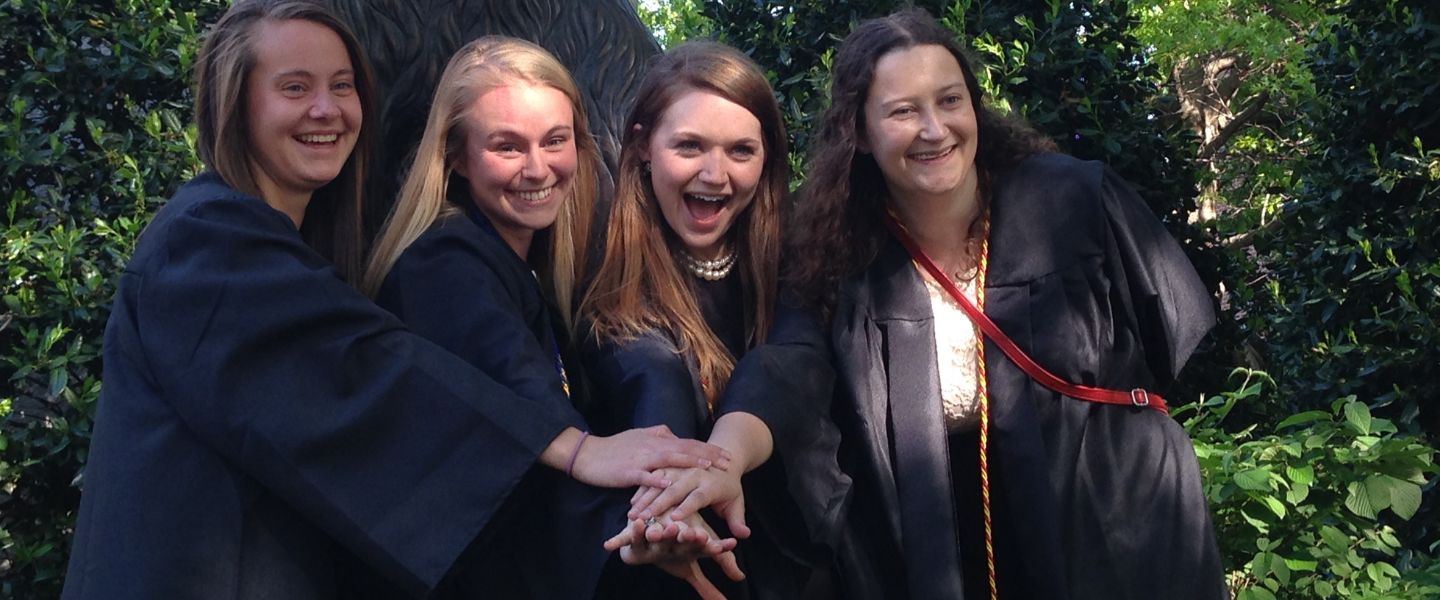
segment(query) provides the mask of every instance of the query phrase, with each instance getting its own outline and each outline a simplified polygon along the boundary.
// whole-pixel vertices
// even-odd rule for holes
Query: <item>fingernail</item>
[[[704,459],[699,460],[701,468],[708,468],[712,465],[712,461]]]

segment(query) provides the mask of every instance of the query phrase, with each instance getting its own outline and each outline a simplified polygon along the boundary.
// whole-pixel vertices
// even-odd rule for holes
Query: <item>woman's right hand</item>
[[[731,455],[720,447],[700,441],[677,438],[664,424],[651,427],[629,430],[610,436],[590,436],[583,440],[575,456],[571,476],[581,482],[599,487],[622,488],[641,486],[665,489],[671,482],[657,470],[669,468],[710,468],[727,469],[731,461]],[[562,434],[557,443],[567,436]],[[575,443],[581,443],[577,434]]]

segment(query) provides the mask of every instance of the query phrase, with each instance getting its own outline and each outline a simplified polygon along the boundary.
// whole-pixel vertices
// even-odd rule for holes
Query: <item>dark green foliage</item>
[[[1321,410],[1301,412],[1274,424],[1252,425],[1233,432],[1221,426],[1237,406],[1265,401],[1274,384],[1264,373],[1239,371],[1244,377],[1237,389],[1176,411],[1194,440],[1233,594],[1248,600],[1352,598],[1426,599],[1440,594],[1440,565],[1405,545],[1401,530],[1420,518],[1423,487],[1433,487],[1437,472],[1433,450],[1420,439],[1400,433],[1394,422],[1373,416],[1368,407],[1353,397],[1340,398]]]
[[[0,598],[57,598],[68,550],[100,373],[99,349],[114,283],[140,231],[160,201],[196,170],[187,81],[197,44],[197,22],[210,22],[222,6],[218,0],[126,1],[100,3],[54,0],[4,2],[0,11],[0,76],[7,96],[0,109],[0,189],[4,195],[0,217],[0,297],[0,491]]]
[[[1338,24],[1315,33],[1307,63],[1314,75],[1317,97],[1305,116],[1313,138],[1309,154],[1297,171],[1297,198],[1285,206],[1273,229],[1257,242],[1260,264],[1255,274],[1268,285],[1254,296],[1250,327],[1264,339],[1267,364],[1293,406],[1276,409],[1312,409],[1340,396],[1354,395],[1407,426],[1420,422],[1429,433],[1440,432],[1440,413],[1431,402],[1439,397],[1440,329],[1440,252],[1435,239],[1440,228],[1440,76],[1440,24],[1425,1],[1357,0],[1337,9]]]

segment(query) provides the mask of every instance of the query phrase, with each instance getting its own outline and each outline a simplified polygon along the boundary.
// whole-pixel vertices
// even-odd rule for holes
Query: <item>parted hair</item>
[[[335,32],[346,48],[355,78],[355,88],[364,114],[376,109],[375,82],[365,54],[351,30],[321,4],[300,0],[238,0],[207,34],[195,68],[195,117],[198,133],[197,150],[202,163],[236,190],[259,197],[261,193],[252,170],[253,146],[248,134],[250,118],[247,113],[248,81],[257,61],[254,41],[257,27],[266,22],[300,20],[317,23]],[[362,188],[371,151],[372,127],[361,126],[355,147],[336,178],[313,193],[300,230],[309,245],[330,260],[346,281],[358,284],[365,252],[361,216]]]
[[[553,55],[533,43],[504,36],[483,36],[465,45],[452,57],[440,79],[422,138],[398,199],[379,236],[364,277],[363,291],[374,296],[402,253],[439,218],[462,211],[458,203],[449,201],[452,195],[460,202],[471,203],[467,185],[454,168],[463,159],[466,147],[464,120],[477,100],[490,90],[516,83],[541,85],[558,90],[567,97],[573,112],[574,141],[579,159],[568,197],[564,199],[554,224],[534,237],[528,259],[537,270],[546,295],[560,311],[568,327],[572,325],[577,276],[582,268],[601,167],[601,156],[589,129],[581,93],[568,71]]]
[[[735,220],[726,236],[737,257],[737,270],[741,280],[747,346],[762,343],[772,321],[777,295],[782,203],[787,200],[789,172],[786,134],[778,103],[761,69],[739,51],[715,42],[686,42],[662,54],[647,71],[625,124],[616,187],[604,253],[581,306],[582,317],[591,323],[595,336],[602,341],[626,341],[653,329],[668,333],[676,342],[678,351],[694,357],[708,401],[713,404],[727,383],[735,360],[705,322],[690,277],[681,270],[674,253],[681,243],[663,217],[642,157],[643,151],[668,108],[690,91],[712,93],[749,110],[761,124],[764,164],[753,202]]]
[[[998,176],[1030,155],[1055,149],[1054,143],[1017,119],[990,110],[969,59],[958,43],[955,35],[922,9],[913,7],[861,23],[840,44],[833,63],[830,104],[819,120],[817,132],[811,141],[806,183],[798,193],[795,219],[790,234],[788,281],[803,299],[824,309],[831,308],[841,281],[862,271],[875,259],[887,234],[884,223],[887,191],[885,180],[872,155],[857,151],[857,142],[865,130],[863,109],[875,77],[875,65],[886,53],[932,44],[946,49],[960,65],[978,126],[976,160],[981,202],[988,202],[990,184]]]

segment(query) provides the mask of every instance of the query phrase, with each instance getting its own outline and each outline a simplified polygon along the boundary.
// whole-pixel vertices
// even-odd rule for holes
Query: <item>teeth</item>
[[[309,143],[334,143],[338,138],[338,134],[307,134],[299,136],[299,138],[302,142]]]
[[[725,196],[708,196],[696,194],[686,194],[691,198],[701,201],[715,203],[723,202],[726,198]]]
[[[541,200],[548,196],[553,189],[554,185],[540,190],[526,191],[516,191],[516,195],[520,197],[523,200],[532,202]]]

